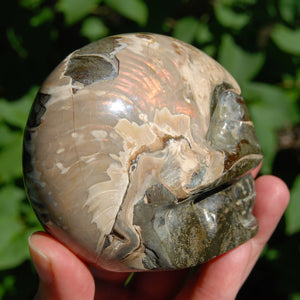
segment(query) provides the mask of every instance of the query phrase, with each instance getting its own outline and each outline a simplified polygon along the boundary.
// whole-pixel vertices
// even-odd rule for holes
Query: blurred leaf
[[[291,190],[291,195],[290,202],[285,213],[286,228],[286,232],[289,236],[295,233],[300,230],[300,175],[298,175],[298,176],[294,182],[293,186]]]
[[[251,83],[242,84],[243,95],[250,105],[248,105],[251,117],[255,125],[257,136],[262,147],[264,158],[264,162],[261,171],[264,173],[271,173],[273,160],[276,154],[277,138],[277,130],[286,126],[294,124],[299,118],[296,100],[292,101],[287,94],[281,88],[261,83]]]
[[[40,26],[45,23],[49,21],[53,20],[54,16],[54,14],[52,10],[50,8],[46,7],[45,7],[37,14],[33,16],[30,20],[30,22],[31,26],[36,27]]]
[[[125,0],[127,1],[121,0],[105,0],[106,4],[108,5],[117,12],[123,16],[138,23],[140,26],[144,26],[147,24],[148,16],[148,8],[143,0]]]
[[[254,123],[257,137],[262,148],[263,156],[263,164],[260,170],[262,174],[272,174],[272,167],[275,155],[276,155],[277,137],[276,133],[269,123],[269,117],[266,117],[266,113],[268,113],[269,107],[256,105],[252,105],[249,109],[253,123]]]
[[[285,52],[289,53],[293,55],[300,55],[300,29],[294,30],[291,29],[281,24],[276,24],[272,32],[271,36],[273,40],[279,48]]]
[[[204,43],[211,42],[213,40],[213,36],[209,29],[208,25],[204,23],[199,22],[198,24],[196,36],[195,38],[197,42],[201,44]]]
[[[275,8],[274,2],[268,1],[266,1],[265,6],[266,6],[265,11],[266,12],[264,12],[266,16],[271,17],[271,19],[272,19],[276,18],[278,9],[277,8],[276,6]]]
[[[26,49],[24,48],[22,38],[19,34],[17,34],[13,28],[7,28],[6,33],[6,35],[12,49],[14,49],[19,56],[20,57],[24,59],[28,56],[28,53]]]
[[[11,125],[16,126],[22,129],[24,128],[27,120],[31,105],[32,105],[34,99],[37,92],[37,88],[35,87],[30,90],[29,90],[27,94],[20,99],[16,101],[7,101],[4,99],[0,99],[0,122],[4,120],[6,122]]]
[[[1,228],[5,228],[7,229],[0,232],[0,268],[1,270],[15,267],[22,263],[24,260],[29,258],[29,254],[27,242],[28,241],[28,237],[34,230],[24,230],[20,224],[16,220],[3,217],[1,217],[0,222]]]
[[[232,6],[240,4],[251,5],[255,4],[257,0],[217,0],[219,4],[227,6]]]
[[[30,206],[27,201],[26,203],[22,202],[21,209],[22,215],[24,214],[26,220],[26,224],[28,224],[28,227],[36,229],[33,231],[41,231],[44,229],[38,220],[38,219],[31,206]]]
[[[277,260],[279,258],[280,254],[279,250],[277,249],[268,248],[265,254],[265,258],[266,256],[267,260],[272,261]]]
[[[196,19],[192,17],[187,17],[180,19],[176,24],[173,34],[174,37],[187,43],[191,43],[193,42],[196,35],[198,29],[199,21]]]
[[[10,143],[17,138],[18,138],[19,134],[17,132],[13,131],[7,126],[3,123],[1,124],[0,122],[0,148]]]
[[[271,127],[277,130],[285,126],[290,126],[294,124],[299,121],[299,112],[298,108],[297,99],[290,98],[288,93],[286,91],[279,87],[267,84],[255,82],[248,83],[242,85],[243,94],[247,98],[249,98],[251,102],[250,105],[266,106],[268,110],[267,115]]]
[[[289,300],[300,300],[300,293],[292,293],[290,296]]]
[[[3,216],[9,217],[18,216],[20,211],[20,202],[26,198],[24,190],[19,188],[16,186],[12,185],[8,185],[0,189],[0,218]]]
[[[15,217],[9,216],[0,216],[0,251],[4,248],[10,243],[14,236],[21,232],[24,228],[20,221]]]
[[[4,277],[3,281],[0,284],[0,298],[1,300],[7,291],[12,291],[15,285],[15,277],[11,275],[7,275],[9,276]]]
[[[185,17],[179,20],[178,20],[174,28],[173,36],[176,38],[181,40],[187,43],[193,43],[194,40],[201,44],[206,43],[212,41],[213,37],[207,25],[208,24],[203,23],[199,21],[193,17]]]
[[[215,5],[214,6],[214,10],[216,18],[220,24],[224,26],[225,27],[227,27],[238,30],[242,29],[249,21],[251,17],[247,14],[240,14],[236,12],[228,7],[220,4],[219,3]]]
[[[38,229],[36,227],[26,228],[21,219],[15,216],[1,215],[0,218],[0,270],[14,267],[20,264],[29,257],[28,244],[27,246],[28,236]]]
[[[56,7],[57,11],[61,12],[64,14],[66,23],[67,25],[71,25],[77,22],[92,12],[92,10],[102,1],[100,0],[84,0],[86,1],[78,0],[58,0]]]
[[[215,57],[217,50],[215,45],[206,45],[208,46],[204,46],[201,50],[205,52],[207,54],[212,57]]]
[[[0,183],[6,183],[11,181],[15,178],[21,177],[22,175],[22,137],[20,133],[19,135],[14,141],[9,144],[6,145],[0,153]]]
[[[18,3],[20,3],[20,5],[24,7],[29,9],[33,9],[39,7],[43,2],[43,0],[22,0]]]
[[[262,53],[253,53],[247,52],[235,44],[234,40],[231,36],[227,34],[223,36],[220,48],[219,53],[218,61],[233,75],[238,82],[240,82],[252,79],[257,75],[263,65],[266,56]]]
[[[291,24],[295,21],[296,15],[300,13],[300,4],[299,0],[279,0],[278,4],[280,13],[283,19],[287,22]]]
[[[108,29],[100,18],[92,17],[88,17],[83,23],[81,29],[81,35],[87,38],[91,41],[94,41],[99,39],[105,36],[109,33],[109,29]]]

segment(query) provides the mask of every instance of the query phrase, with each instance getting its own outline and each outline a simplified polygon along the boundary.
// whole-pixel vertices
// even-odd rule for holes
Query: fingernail
[[[36,245],[36,240],[39,238],[36,236],[29,236],[28,240],[29,248],[32,260],[38,274],[41,281],[45,283],[51,283],[53,280],[53,274],[52,270],[51,261],[48,256],[43,253]]]

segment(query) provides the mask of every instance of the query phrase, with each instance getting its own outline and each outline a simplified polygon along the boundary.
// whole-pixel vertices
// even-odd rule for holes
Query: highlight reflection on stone
[[[238,246],[256,234],[258,225],[252,214],[252,208],[255,198],[254,180],[249,173],[263,159],[256,135],[237,83],[223,67],[198,49],[172,38],[155,34],[126,34],[103,39],[73,52],[52,72],[43,85],[32,107],[25,132],[23,164],[26,189],[34,210],[45,229],[91,265],[116,271],[180,269],[197,265]]]

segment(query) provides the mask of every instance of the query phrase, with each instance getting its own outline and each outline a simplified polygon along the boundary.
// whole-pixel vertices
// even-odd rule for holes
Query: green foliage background
[[[0,299],[31,299],[37,287],[37,277],[29,260],[27,238],[33,231],[41,229],[26,199],[22,180],[21,157],[22,133],[31,104],[41,83],[56,65],[70,52],[90,42],[108,35],[129,32],[155,32],[171,35],[194,45],[215,58],[231,72],[240,84],[251,113],[264,153],[264,163],[261,172],[265,174],[272,173],[282,178],[291,190],[291,202],[282,220],[250,277],[240,292],[237,299],[279,299],[300,300],[299,270],[300,266],[300,118],[299,105],[300,83],[300,0],[217,0],[211,1],[179,0],[12,0],[2,2],[0,12],[0,170]]]

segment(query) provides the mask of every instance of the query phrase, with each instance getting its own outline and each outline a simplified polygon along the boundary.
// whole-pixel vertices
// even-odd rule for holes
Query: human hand
[[[239,290],[251,271],[266,243],[276,227],[289,201],[289,192],[286,186],[280,179],[273,176],[262,176],[256,180],[256,189],[257,197],[253,212],[259,223],[259,232],[254,238],[234,249],[200,266],[192,278],[185,283],[189,270],[162,272],[146,272],[136,273],[128,287],[124,287],[124,282],[130,273],[118,273],[101,270],[91,271],[82,261],[63,245],[47,234],[39,232],[32,235],[29,239],[29,245],[32,259],[40,278],[40,283],[36,299],[47,300],[53,299],[58,300],[73,300],[112,299],[125,300],[129,299],[160,300],[167,299],[186,300],[191,299],[212,300],[217,299],[227,300],[235,298]]]

